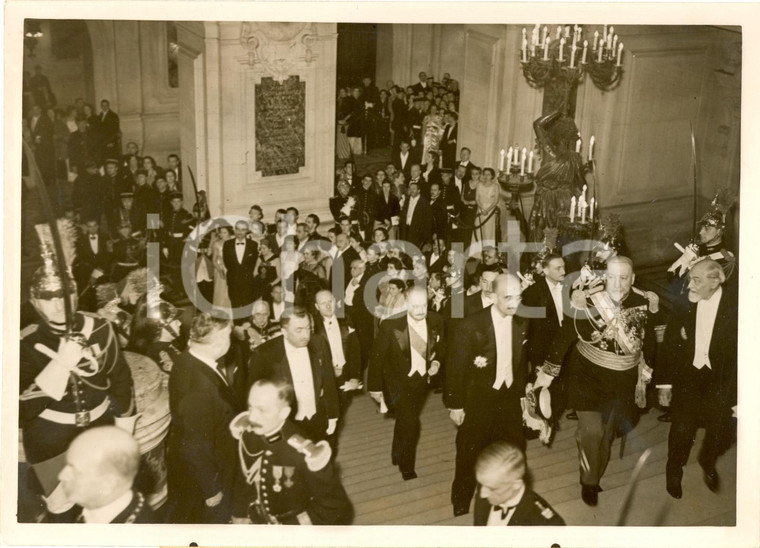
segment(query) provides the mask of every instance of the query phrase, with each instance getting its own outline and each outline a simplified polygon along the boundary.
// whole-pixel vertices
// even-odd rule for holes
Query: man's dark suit
[[[404,172],[405,181],[408,182],[411,178],[411,168],[412,164],[416,163],[413,157],[412,149],[410,149],[407,154],[405,161],[402,158],[400,151],[395,151],[392,156],[392,162],[395,168],[399,171]]]
[[[44,112],[38,119],[33,128],[31,119],[30,122],[30,128],[34,145],[35,157],[42,176],[46,184],[50,185],[55,183],[55,161],[54,128],[53,124]]]
[[[169,401],[172,420],[168,440],[167,461],[169,497],[168,516],[170,523],[226,523],[230,516],[231,491],[238,461],[237,446],[229,431],[229,424],[241,409],[235,394],[218,373],[205,363],[193,356],[188,350],[181,354],[172,368],[169,379]],[[204,502],[221,491],[223,495],[221,503],[211,509]]]
[[[407,216],[409,205],[411,198],[407,196],[401,213],[400,226],[400,239],[407,241],[414,245],[421,251],[424,244],[430,241],[432,233],[432,211],[429,203],[423,196],[419,196],[419,198],[414,209],[411,223],[407,225]]]
[[[408,135],[407,120],[406,120],[408,108],[404,101],[400,99],[394,99],[391,104],[392,119],[391,124],[391,128],[393,131],[393,137],[392,150],[394,153],[398,152],[401,140],[408,140]]]
[[[532,491],[526,488],[526,490],[516,507],[509,521],[508,526],[561,526],[566,525],[564,521],[552,508],[544,499]],[[493,508],[487,499],[481,497],[479,492],[474,507],[474,526],[487,526],[489,515]]]
[[[242,262],[238,262],[236,250],[237,238],[231,238],[223,244],[223,261],[227,272],[226,276],[230,301],[233,308],[250,306],[257,297],[255,288],[254,275],[255,266],[258,259],[258,244],[252,240],[245,238],[245,249]]]
[[[378,195],[377,202],[376,220],[382,223],[391,222],[391,217],[400,215],[400,205],[398,197],[390,191],[389,193],[387,201],[385,196],[382,192]]]
[[[97,255],[93,251],[89,234],[82,234],[76,244],[77,252],[73,267],[73,272],[80,294],[87,288],[91,276],[96,268],[100,270],[104,275],[108,275],[111,270],[112,257],[107,245],[108,237],[102,232],[97,235]],[[80,307],[87,306],[87,309],[95,310],[92,305],[96,305],[95,292],[92,288],[84,297],[85,301],[80,296]]]
[[[454,168],[455,168],[459,165],[464,165],[466,171],[465,172],[465,179],[469,180],[471,179],[471,175],[473,168],[477,168],[479,166],[476,166],[471,160],[465,165],[460,161],[461,162],[456,162]]]
[[[355,260],[361,259],[358,252],[349,245],[341,252],[339,251],[334,260],[333,264],[333,268],[338,267],[338,263],[341,261],[344,275],[343,284],[344,289],[347,286],[351,279],[351,263]]]
[[[340,374],[334,370],[335,376],[335,381],[338,392],[340,407],[340,417],[344,416],[347,407],[350,402],[350,392],[339,390],[343,384],[352,379],[361,379],[361,352],[359,339],[350,317],[344,318],[338,318],[334,316],[331,321],[337,322],[341,335],[342,347],[345,363]],[[314,325],[314,335],[322,337],[329,347],[329,342],[324,319],[321,315],[316,315]],[[331,364],[335,366],[335,359],[333,355]]]
[[[88,131],[84,132],[77,130],[69,135],[67,146],[67,153],[70,166],[77,169],[78,174],[81,175],[85,173],[85,164],[86,160],[95,158],[97,154],[92,134]]]
[[[310,419],[295,420],[298,410],[298,403],[294,404],[290,418],[307,433],[312,441],[327,439],[328,419],[337,419],[339,415],[339,402],[329,346],[323,337],[312,337],[308,345],[308,350],[314,385],[316,412]],[[263,378],[278,378],[286,380],[292,385],[293,377],[285,348],[285,337],[278,337],[262,344],[255,349],[248,365],[246,380],[247,391],[256,380]]]
[[[457,164],[456,159],[456,154],[458,134],[458,123],[446,125],[441,140],[442,164],[444,168],[449,168],[453,169]]]
[[[512,368],[513,382],[509,388],[503,385],[498,390],[493,388],[497,372],[497,348],[492,313],[493,304],[459,322],[457,338],[460,342],[453,347],[447,367],[444,403],[448,409],[463,409],[465,413],[464,423],[458,429],[456,441],[456,470],[452,490],[452,502],[455,508],[468,508],[476,486],[474,467],[478,455],[487,445],[496,441],[508,441],[524,451],[525,441],[522,429],[522,415],[520,399],[524,395],[528,368],[527,353],[524,346],[527,339],[528,322],[518,316],[512,317]],[[486,363],[476,365],[475,360]]]
[[[100,139],[101,153],[102,160],[112,157],[117,158],[120,153],[118,149],[120,129],[120,122],[117,114],[110,110],[105,115],[101,112],[98,116],[97,133]]]
[[[392,461],[398,464],[401,472],[414,472],[416,457],[416,448],[420,432],[420,413],[425,401],[428,390],[428,375],[409,374],[412,368],[412,349],[409,330],[408,315],[397,318],[387,319],[381,323],[373,348],[368,375],[368,389],[372,392],[383,392],[385,400],[389,408],[395,410],[396,416],[392,449]],[[428,312],[426,319],[427,331],[426,372],[432,361],[442,361],[445,355],[444,325],[441,317],[434,312]]]
[[[668,459],[666,469],[667,475],[680,479],[683,467],[687,462],[700,419],[704,420],[706,431],[698,460],[703,469],[710,471],[714,470],[716,460],[731,441],[725,437],[730,430],[731,407],[737,403],[737,342],[738,332],[737,299],[736,293],[724,285],[713,327],[709,350],[710,367],[704,366],[699,369],[692,365],[695,352],[696,335],[697,305],[693,303],[685,314],[674,316],[666,329],[664,359],[658,360],[655,376],[657,385],[672,384],[672,422],[669,437]]]
[[[432,217],[432,233],[436,235],[437,238],[449,242],[449,229],[448,216],[445,202],[442,196],[440,196],[436,199],[430,202]]]
[[[345,307],[346,314],[352,321],[356,329],[360,345],[361,365],[361,379],[370,359],[374,334],[374,318],[365,300],[365,290],[371,275],[365,270],[354,293],[352,304]],[[351,282],[351,278],[348,278],[347,284]]]

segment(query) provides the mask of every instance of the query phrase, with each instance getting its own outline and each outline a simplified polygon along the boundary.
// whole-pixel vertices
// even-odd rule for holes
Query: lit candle
[[[593,160],[593,153],[595,142],[595,136],[592,135],[589,142],[589,146],[588,159],[589,161]]]
[[[523,26],[522,31],[522,38],[525,39],[527,38],[527,31]]]
[[[619,37],[616,34],[613,38],[613,40],[612,49],[615,50],[617,49],[618,41]]]
[[[579,200],[579,204],[581,204],[585,205],[586,203],[586,199],[587,185],[583,184],[581,196]]]
[[[577,49],[575,42],[573,42],[571,49],[570,68],[574,68],[575,64],[576,49]]]
[[[527,62],[527,39],[523,37],[522,44],[522,60],[523,62]]]
[[[570,29],[572,28],[568,25],[566,26],[565,27],[565,38],[569,38],[570,34]]]
[[[596,51],[598,43],[599,33],[600,32],[596,31],[594,32],[593,51]]]
[[[590,201],[589,215],[589,219],[592,223],[594,219],[594,216],[595,199],[593,196]]]
[[[573,223],[574,221],[576,206],[576,199],[574,195],[571,199],[570,216],[570,222]]]
[[[530,151],[528,159],[528,172],[531,173],[533,172],[533,164],[534,152],[532,151]]]
[[[586,216],[587,206],[584,201],[584,203],[580,206],[581,220],[581,224],[585,224],[586,220]]]
[[[560,26],[557,27],[556,35],[556,39],[560,39],[562,36],[562,27]]]
[[[584,39],[583,46],[584,44],[582,55],[582,64],[586,64],[587,62],[587,53],[588,41]]]
[[[566,43],[565,38],[561,38],[560,41],[559,53],[559,57],[558,59],[560,63],[563,61],[563,56],[565,41]]]
[[[576,153],[580,153],[582,144],[582,139],[579,138],[576,143],[576,147],[575,151]]]
[[[514,147],[513,164],[515,165],[519,165],[520,160],[519,159],[520,149],[519,147],[516,143]]]
[[[535,40],[532,42],[531,47],[531,57],[535,57],[536,53],[537,37],[537,35],[535,35]]]
[[[501,149],[499,156],[499,171],[504,171],[504,165],[505,157],[506,153],[504,149]]]
[[[598,55],[598,60],[597,62],[601,63],[604,50],[604,40],[601,40],[599,44]]]
[[[608,28],[606,24],[605,23],[603,32],[602,36],[602,40],[603,38],[604,40],[607,35],[607,28]]]
[[[523,147],[522,151],[521,162],[521,175],[525,175],[525,170],[527,155],[527,149]]]
[[[622,57],[623,47],[624,47],[622,41],[619,45],[618,49],[617,60],[617,65],[620,66],[621,66]]]
[[[549,27],[545,26],[543,28],[543,33],[542,44],[546,44],[546,42],[548,38],[548,28]]]
[[[544,51],[543,60],[546,61],[548,60],[548,50],[551,40],[548,36],[544,42]]]
[[[513,148],[511,146],[508,151],[506,165],[509,166],[511,165],[513,152]]]

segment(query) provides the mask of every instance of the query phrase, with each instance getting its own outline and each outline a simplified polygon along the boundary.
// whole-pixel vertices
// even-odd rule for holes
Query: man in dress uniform
[[[282,335],[281,327],[278,321],[271,318],[269,302],[259,299],[253,303],[251,320],[233,328],[233,334],[239,339],[246,342],[251,351],[267,341]]]
[[[230,430],[239,443],[240,462],[236,479],[232,523],[243,523],[299,525],[348,525],[352,521],[353,509],[331,460],[330,446],[324,441],[314,444],[302,436],[299,428],[288,419],[295,404],[294,388],[283,380],[259,379],[251,388],[248,400],[248,411],[238,416],[230,425]]]
[[[674,316],[666,330],[665,359],[659,360],[656,372],[660,403],[669,406],[672,393],[672,421],[668,444],[668,458],[666,468],[666,487],[669,494],[679,500],[682,495],[681,481],[683,465],[686,465],[700,419],[704,422],[706,429],[698,460],[703,470],[703,480],[710,490],[716,492],[719,488],[719,478],[715,466],[718,456],[724,451],[732,414],[736,417],[737,375],[737,294],[733,288],[725,284],[725,274],[719,263],[710,259],[703,259],[695,264],[688,273],[690,309],[684,314]]]
[[[248,365],[247,378],[247,387],[260,378],[282,378],[295,387],[296,403],[292,408],[292,419],[312,440],[323,440],[333,435],[336,430],[339,414],[339,406],[332,361],[329,346],[322,337],[312,337],[310,316],[302,307],[294,307],[292,312],[281,317],[283,337],[278,337],[263,344],[255,349]]]
[[[444,325],[441,317],[434,312],[428,312],[427,301],[427,291],[422,287],[414,287],[407,292],[407,315],[382,321],[373,348],[368,375],[368,387],[371,397],[380,403],[385,402],[389,409],[395,410],[396,417],[391,455],[392,464],[398,465],[404,481],[417,478],[415,470],[416,451],[420,433],[420,414],[427,395],[430,377],[436,375],[440,368],[440,361],[445,355]]]
[[[587,290],[577,289],[573,292],[571,302],[572,317],[566,319],[556,337],[543,365],[539,368],[535,387],[548,387],[560,373],[566,353],[571,346],[576,344],[566,362],[571,369],[567,385],[569,406],[575,410],[578,416],[576,439],[578,444],[582,498],[587,505],[596,506],[601,489],[599,483],[609,460],[611,443],[617,431],[630,429],[635,411],[634,404],[645,407],[645,385],[651,378],[651,366],[656,348],[654,328],[659,318],[659,299],[653,292],[641,293],[632,290],[635,277],[632,260],[619,255],[608,260],[604,288],[595,279],[586,284]]]
[[[134,205],[134,193],[130,191],[120,192],[120,205],[113,213],[109,222],[111,233],[114,238],[118,238],[121,227],[125,224],[129,224],[135,234],[136,237],[145,232],[147,219],[144,212],[139,211]]]
[[[85,222],[85,233],[78,238],[77,245],[77,252],[73,267],[76,282],[81,294],[82,302],[82,309],[94,311],[96,307],[95,293],[91,287],[85,293],[85,289],[96,284],[98,280],[110,273],[111,265],[111,254],[108,248],[107,238],[105,234],[101,232],[98,220],[90,219]]]
[[[525,457],[521,450],[505,442],[497,442],[485,448],[479,456],[475,467],[476,475],[479,485],[479,491],[474,510],[474,526],[544,526],[565,525],[564,521],[543,498],[527,488],[524,478],[526,473]]]
[[[171,205],[172,209],[165,221],[164,232],[162,240],[163,254],[166,259],[166,265],[172,281],[172,293],[178,297],[185,296],[184,286],[182,281],[181,262],[185,241],[195,224],[195,219],[192,214],[182,207],[183,201],[183,196],[181,192],[174,192],[171,197]]]
[[[481,450],[494,441],[508,441],[523,451],[525,447],[520,400],[525,394],[525,386],[528,373],[527,356],[524,343],[527,337],[528,321],[515,315],[521,300],[521,286],[518,278],[511,274],[499,274],[492,283],[492,305],[467,317],[459,323],[457,343],[450,355],[445,382],[444,403],[449,410],[452,421],[459,427],[456,438],[456,465],[451,497],[455,515],[467,514],[476,486],[474,465]]]
[[[66,463],[59,475],[62,488],[70,500],[80,507],[81,512],[76,521],[82,523],[117,523],[121,524],[144,523],[154,523],[154,517],[151,509],[143,494],[133,490],[133,485],[140,463],[140,455],[138,443],[131,435],[118,428],[110,426],[102,426],[84,431],[71,444],[66,454]]]
[[[110,276],[112,281],[116,283],[120,281],[131,272],[141,266],[141,261],[145,259],[142,241],[138,238],[140,232],[134,232],[131,224],[127,222],[121,222],[118,226],[118,233],[119,239],[113,243],[113,251]]]
[[[232,487],[238,455],[235,440],[230,436],[228,425],[240,410],[240,404],[229,379],[219,366],[219,362],[229,351],[232,322],[203,313],[196,316],[193,321],[187,350],[180,355],[170,373],[169,386],[171,421],[167,447],[168,519],[170,523],[228,523],[231,515]]]
[[[30,300],[41,319],[22,330],[20,348],[20,403],[19,412],[26,460],[35,470],[35,478],[40,481],[34,487],[43,494],[50,521],[70,521],[73,502],[67,498],[56,478],[63,465],[63,456],[72,440],[83,430],[95,426],[116,424],[131,433],[136,419],[131,372],[120,350],[113,327],[105,319],[77,311],[77,288],[74,282],[66,289],[57,268],[48,254],[44,265],[36,271],[31,283]],[[66,321],[64,302],[64,290],[69,293],[74,314],[72,324],[73,336],[65,335]]]

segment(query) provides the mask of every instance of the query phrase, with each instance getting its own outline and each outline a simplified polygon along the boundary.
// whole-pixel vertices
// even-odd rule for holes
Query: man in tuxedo
[[[565,308],[563,283],[565,276],[565,264],[563,258],[555,254],[548,254],[541,262],[543,278],[540,277],[523,292],[523,304],[527,307],[534,307],[534,311],[526,311],[526,316],[530,318],[529,325],[529,333],[527,347],[529,360],[533,368],[543,365],[554,339],[562,326]],[[564,379],[568,376],[566,371],[556,379],[550,387],[553,416],[558,417],[564,410],[565,400]]]
[[[93,137],[88,127],[88,123],[85,119],[81,118],[77,120],[77,130],[70,134],[67,143],[67,152],[69,163],[69,169],[79,175],[85,174],[87,160],[95,157],[97,153],[96,149],[97,145],[93,141]]]
[[[182,187],[182,169],[180,159],[177,154],[170,154],[167,158],[168,166],[166,171],[171,171],[175,173],[176,189],[177,191],[181,191]]]
[[[501,268],[497,265],[486,265],[481,263],[476,268],[474,275],[479,281],[480,290],[472,294],[465,297],[464,304],[464,317],[470,316],[492,305],[494,301],[493,284],[498,275],[502,273]]]
[[[242,407],[227,376],[219,366],[219,362],[227,353],[230,347],[232,326],[229,320],[217,318],[207,313],[194,317],[190,330],[188,347],[176,360],[169,377],[169,397],[171,420],[167,449],[168,519],[169,523],[227,523],[231,516],[231,497],[238,457],[236,444],[229,431],[229,424]]]
[[[485,448],[478,458],[475,469],[479,487],[474,509],[474,526],[544,526],[565,525],[564,521],[545,500],[526,486],[525,478],[527,471],[523,451],[505,442],[497,442]]]
[[[392,100],[391,105],[391,119],[390,126],[392,138],[392,153],[395,154],[398,152],[401,142],[408,139],[407,116],[408,109],[406,102],[406,96],[405,92],[402,88],[395,86],[396,91],[395,96]]]
[[[411,178],[411,168],[413,163],[412,154],[408,140],[404,137],[400,142],[400,147],[399,151],[394,152],[392,159],[394,167],[399,171],[403,172],[407,183]]]
[[[223,246],[223,254],[224,272],[226,276],[230,301],[233,309],[241,308],[240,313],[233,313],[236,325],[241,323],[250,315],[250,308],[252,304],[258,297],[255,290],[254,275],[258,257],[258,243],[245,237],[249,227],[245,221],[238,221],[235,225],[235,238],[226,241]]]
[[[264,378],[274,379],[279,378],[285,380],[295,388],[296,400],[290,418],[314,441],[329,439],[335,433],[339,415],[339,405],[332,358],[329,345],[323,337],[312,337],[312,324],[310,315],[302,307],[294,307],[293,312],[280,318],[283,336],[268,341],[255,349],[248,365],[246,383],[248,390],[255,381]]]
[[[342,232],[336,235],[336,246],[338,251],[333,263],[333,271],[337,266],[339,269],[342,264],[343,274],[342,286],[346,287],[349,283],[351,279],[351,266],[354,261],[360,258],[358,252],[350,246],[349,238],[348,234]]]
[[[318,313],[315,317],[314,335],[323,337],[329,345],[336,385],[338,390],[340,409],[339,408],[340,417],[344,416],[347,408],[351,401],[350,392],[360,388],[361,371],[361,351],[358,336],[350,317],[340,318],[335,317],[335,298],[329,290],[321,290],[315,294],[315,307]]]
[[[432,219],[432,231],[436,241],[440,240],[445,242],[449,241],[449,228],[448,217],[445,199],[442,195],[440,183],[436,182],[431,184],[430,189],[431,196],[430,203]]]
[[[727,432],[731,431],[730,418],[736,416],[737,390],[737,296],[732,287],[725,284],[725,274],[719,263],[711,259],[704,259],[694,264],[689,273],[689,299],[692,304],[686,313],[674,316],[666,330],[665,359],[659,360],[656,374],[660,403],[666,405],[672,404],[672,420],[668,443],[668,458],[666,466],[666,489],[673,498],[680,499],[682,495],[681,480],[700,421],[705,424],[705,436],[697,459],[703,470],[703,479],[710,491],[717,492],[720,485],[719,477],[715,466],[717,459],[727,446]]]
[[[411,86],[416,96],[417,95],[423,94],[429,90],[427,74],[422,70],[418,75],[419,81]]]
[[[465,167],[465,175],[469,181],[471,177],[472,169],[476,166],[470,160],[471,152],[469,148],[463,147],[460,152],[460,160],[459,165]]]
[[[362,234],[363,239],[368,240],[371,238],[376,216],[378,196],[373,186],[373,177],[369,174],[365,174],[362,178],[361,185],[356,191],[357,204],[356,205],[359,223],[359,228]]]
[[[94,288],[92,288],[84,295],[85,288],[95,284],[98,279],[110,272],[111,266],[111,254],[108,249],[107,236],[101,232],[98,220],[94,219],[88,219],[85,225],[85,231],[77,241],[77,252],[73,268],[77,285],[80,290],[80,309],[94,311],[96,303]]]
[[[391,455],[392,463],[399,466],[404,481],[417,478],[415,470],[416,449],[420,433],[420,414],[428,392],[430,378],[439,372],[441,358],[445,356],[444,321],[434,312],[428,312],[426,288],[414,287],[407,292],[407,314],[397,318],[391,318],[382,322],[374,344],[368,376],[368,388],[372,397],[380,403],[384,401],[396,415]]]
[[[453,169],[456,165],[456,150],[458,134],[458,116],[456,112],[449,111],[445,114],[447,125],[446,123],[441,141],[442,160],[444,168]]]
[[[73,184],[71,199],[73,206],[80,210],[83,219],[95,219],[100,220],[101,216],[104,212],[104,204],[105,200],[103,180],[98,171],[97,163],[94,160],[90,159],[85,162],[86,171],[79,174]]]
[[[100,143],[100,150],[101,158],[117,157],[120,152],[119,142],[120,140],[120,121],[118,115],[110,110],[110,101],[103,99],[100,104],[101,108],[101,112],[98,117],[98,122],[97,133]]]
[[[493,305],[462,320],[459,325],[458,342],[451,353],[451,360],[447,366],[444,401],[453,422],[459,427],[456,438],[456,465],[451,497],[455,515],[467,514],[476,485],[474,466],[478,455],[487,445],[496,441],[507,441],[524,451],[525,447],[520,399],[525,393],[525,386],[528,373],[527,353],[524,348],[527,335],[528,321],[515,315],[521,300],[520,280],[512,274],[500,274],[493,282]]]
[[[420,185],[412,181],[409,185],[409,196],[405,201],[401,213],[400,239],[410,243],[417,247],[421,251],[425,243],[430,240],[432,233],[432,211],[429,203],[420,193]]]
[[[307,241],[330,241],[326,237],[319,234],[318,229],[320,225],[320,219],[317,215],[312,213],[306,216],[305,221],[306,226],[307,230]]]
[[[53,123],[40,107],[35,105],[31,110],[29,121],[35,156],[41,174],[46,185],[52,185],[56,182],[55,175],[55,148],[53,139],[54,131]]]
[[[370,277],[366,272],[366,264],[358,257],[350,263],[350,276],[347,280],[344,299],[345,310],[347,317],[351,318],[353,324],[356,328],[360,346],[361,374],[360,379],[364,379],[364,374],[370,357],[374,332],[374,319],[370,311],[370,307],[365,301],[365,289]]]
[[[407,186],[412,183],[415,183],[419,185],[419,188],[422,195],[427,198],[429,197],[429,185],[422,171],[420,164],[414,162],[410,169],[410,177],[407,181]]]

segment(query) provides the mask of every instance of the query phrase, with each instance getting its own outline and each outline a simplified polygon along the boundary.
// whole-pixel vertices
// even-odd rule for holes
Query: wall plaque
[[[261,84],[255,84],[256,169],[261,172],[263,177],[292,174],[297,174],[300,167],[305,167],[305,82],[300,81],[299,76],[290,76],[282,82],[277,82],[271,77],[261,77]]]

